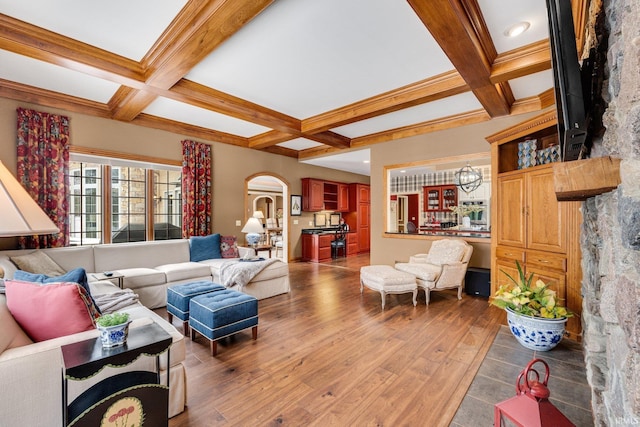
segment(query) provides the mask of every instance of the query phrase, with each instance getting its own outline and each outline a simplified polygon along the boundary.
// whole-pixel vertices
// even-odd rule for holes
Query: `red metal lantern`
[[[516,396],[494,405],[494,427],[500,427],[503,416],[520,427],[537,427],[550,426],[555,427],[576,426],[548,400],[550,392],[547,386],[549,375],[549,366],[543,359],[532,359],[519,375],[516,382]],[[532,367],[538,362],[542,363],[546,370],[543,382],[540,382],[540,374]]]

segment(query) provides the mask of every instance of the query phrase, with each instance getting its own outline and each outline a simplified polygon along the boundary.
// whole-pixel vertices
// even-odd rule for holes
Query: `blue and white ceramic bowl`
[[[552,349],[562,340],[565,330],[566,318],[556,319],[547,319],[521,315],[514,312],[507,308],[507,318],[509,327],[512,333],[519,343],[526,348],[537,351],[548,351]]]

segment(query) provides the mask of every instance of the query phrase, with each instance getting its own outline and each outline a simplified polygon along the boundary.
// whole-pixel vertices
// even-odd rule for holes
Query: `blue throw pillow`
[[[220,246],[221,242],[221,235],[217,233],[206,236],[194,236],[190,238],[190,260],[194,262],[210,259],[217,259],[222,257]]]
[[[98,312],[100,312],[99,308],[91,295],[88,279],[84,268],[77,268],[67,272],[63,275],[55,277],[42,274],[37,274],[19,270],[14,273],[14,279],[27,282],[46,284],[62,282],[71,282],[80,284],[87,292],[87,293],[91,298]]]

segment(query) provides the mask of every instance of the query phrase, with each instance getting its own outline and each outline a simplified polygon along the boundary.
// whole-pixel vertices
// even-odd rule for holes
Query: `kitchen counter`
[[[302,229],[302,234],[306,234],[319,235],[328,234],[332,235],[338,233],[339,230],[336,228],[315,228],[311,229]],[[351,229],[344,232],[347,233],[352,233]]]

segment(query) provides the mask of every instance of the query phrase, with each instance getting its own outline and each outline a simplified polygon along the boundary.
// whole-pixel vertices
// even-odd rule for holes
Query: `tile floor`
[[[580,344],[569,340],[564,340],[555,348],[548,352],[535,352],[522,347],[511,334],[507,326],[502,326],[478,371],[450,426],[461,427],[493,426],[494,405],[515,396],[515,385],[518,375],[534,357],[542,359],[549,364],[550,375],[548,385],[551,394],[550,401],[568,418],[578,427],[593,426],[591,407],[591,391],[586,379],[583,354]],[[536,367],[543,369],[543,365],[537,363]]]

